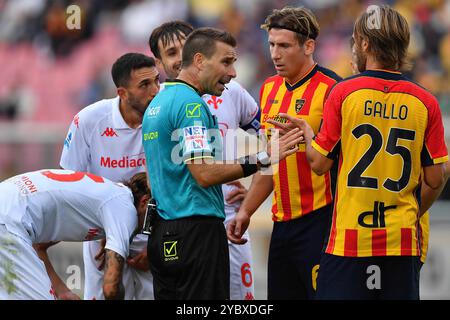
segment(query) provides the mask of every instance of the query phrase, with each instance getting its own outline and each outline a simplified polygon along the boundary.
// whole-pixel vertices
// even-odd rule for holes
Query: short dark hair
[[[111,72],[114,83],[117,88],[122,87],[126,87],[130,78],[132,70],[140,69],[146,67],[155,67],[155,60],[151,57],[138,53],[127,53],[118,58],[113,65]]]
[[[306,40],[311,39],[315,40],[319,34],[320,28],[316,18],[312,11],[304,7],[291,7],[287,6],[281,9],[274,9],[270,15],[266,18],[265,23],[260,27],[268,31],[269,31],[273,28],[284,29],[289,30],[296,33],[297,38],[300,45],[304,44]]]
[[[123,184],[129,188],[132,192],[134,200],[134,204],[137,208],[137,206],[142,197],[147,194],[151,196],[151,194],[147,181],[147,174],[144,172],[140,172],[131,177],[128,181],[123,182]]]
[[[209,58],[215,53],[216,47],[216,42],[222,42],[236,48],[236,41],[232,34],[226,31],[214,28],[207,27],[205,28],[199,28],[195,30],[190,34],[186,40],[182,53],[182,67],[184,68],[189,66],[193,63],[193,58],[196,53],[200,53]]]
[[[175,20],[173,21],[167,22],[154,29],[149,38],[148,43],[151,51],[156,58],[161,59],[161,54],[158,45],[159,40],[161,39],[163,46],[167,46],[171,42],[174,37],[180,41],[184,38],[187,38],[194,29],[189,23],[179,20]]]

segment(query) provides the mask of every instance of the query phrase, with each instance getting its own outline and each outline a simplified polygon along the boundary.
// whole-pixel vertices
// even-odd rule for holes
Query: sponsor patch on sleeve
[[[191,126],[183,128],[183,156],[185,160],[190,159],[194,157],[205,156],[211,156],[212,151],[208,139],[208,129],[203,126]]]

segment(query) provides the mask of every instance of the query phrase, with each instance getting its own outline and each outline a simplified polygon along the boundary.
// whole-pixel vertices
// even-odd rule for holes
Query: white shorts
[[[84,300],[104,300],[103,289],[103,270],[99,271],[97,268],[100,263],[94,258],[100,248],[100,241],[83,242],[83,255],[85,276],[84,295]],[[125,291],[125,300],[154,300],[153,289],[153,279],[150,271],[145,272],[129,267],[125,262],[122,281]],[[145,249],[147,244],[147,236],[139,234],[134,239],[130,247],[130,255],[132,256]]]
[[[254,285],[253,278],[252,257],[250,239],[248,232],[247,232],[242,236],[249,240],[243,245],[234,244],[229,241],[230,271],[230,300],[254,300]]]
[[[51,283],[46,271],[44,264],[39,258],[31,243],[7,231],[6,226],[0,223],[0,300],[55,300]]]

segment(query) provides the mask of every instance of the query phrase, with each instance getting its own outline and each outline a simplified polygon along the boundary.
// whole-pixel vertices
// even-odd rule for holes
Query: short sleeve
[[[441,112],[437,100],[433,98],[430,103],[428,107],[428,120],[427,127],[425,133],[424,145],[421,156],[422,166],[428,166],[432,165],[446,162],[448,159],[448,154],[447,149],[445,144],[444,133],[444,129],[443,125]]]
[[[324,107],[323,122],[320,131],[312,142],[312,147],[324,156],[334,159],[336,155],[337,149],[340,145],[342,121],[341,106],[341,100],[338,90],[335,89],[331,91],[329,96],[325,103]]]
[[[61,156],[60,163],[61,168],[79,171],[87,171],[90,158],[90,150],[88,134],[89,124],[83,114],[79,112],[74,118],[70,126],[64,142],[63,149]]]
[[[101,207],[101,218],[104,228],[106,236],[106,244],[105,248],[113,251],[119,254],[126,259],[128,257],[130,244],[132,240],[131,237],[136,229],[137,227],[137,213],[133,203],[133,199],[131,193],[129,194],[123,194],[109,200]]]
[[[246,131],[252,130],[258,133],[260,128],[260,115],[261,117],[260,109],[253,97],[244,89],[241,85],[237,84],[236,97],[237,102],[236,102],[239,107],[240,112],[239,116],[240,128]]]

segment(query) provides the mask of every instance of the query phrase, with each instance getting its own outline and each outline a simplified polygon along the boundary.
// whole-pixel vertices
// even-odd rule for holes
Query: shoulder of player
[[[333,71],[320,65],[317,65],[317,71],[326,77],[335,82],[339,82],[343,80],[343,78],[338,75]]]
[[[432,106],[438,106],[439,104],[437,98],[425,88],[411,80],[403,75],[400,75],[400,77],[395,79],[397,83],[401,86],[400,92],[414,96],[421,101],[428,108]],[[333,87],[333,91],[339,92],[345,96],[361,88],[366,88],[368,81],[374,77],[368,76],[364,73],[348,77],[337,83]]]
[[[274,75],[272,76],[267,78],[262,85],[262,87],[270,83],[280,83],[284,82],[284,78],[278,75]]]
[[[409,91],[408,89],[409,93],[410,94],[414,96],[424,103],[425,107],[431,107],[432,105],[439,106],[439,103],[436,97],[427,89],[418,83],[414,81],[403,75],[402,76],[402,80],[406,84],[410,86]]]
[[[106,205],[111,205],[112,207],[117,206],[118,203],[122,203],[126,205],[131,204],[134,208],[133,203],[133,196],[131,190],[126,186],[122,183],[118,183],[104,178],[106,184],[106,188],[103,191],[104,195],[102,203],[100,207],[102,208]]]
[[[110,99],[104,99],[96,102],[84,108],[78,113],[79,121],[80,126],[87,128],[92,128],[94,127],[103,120],[111,115],[113,110],[112,109],[118,97]]]

